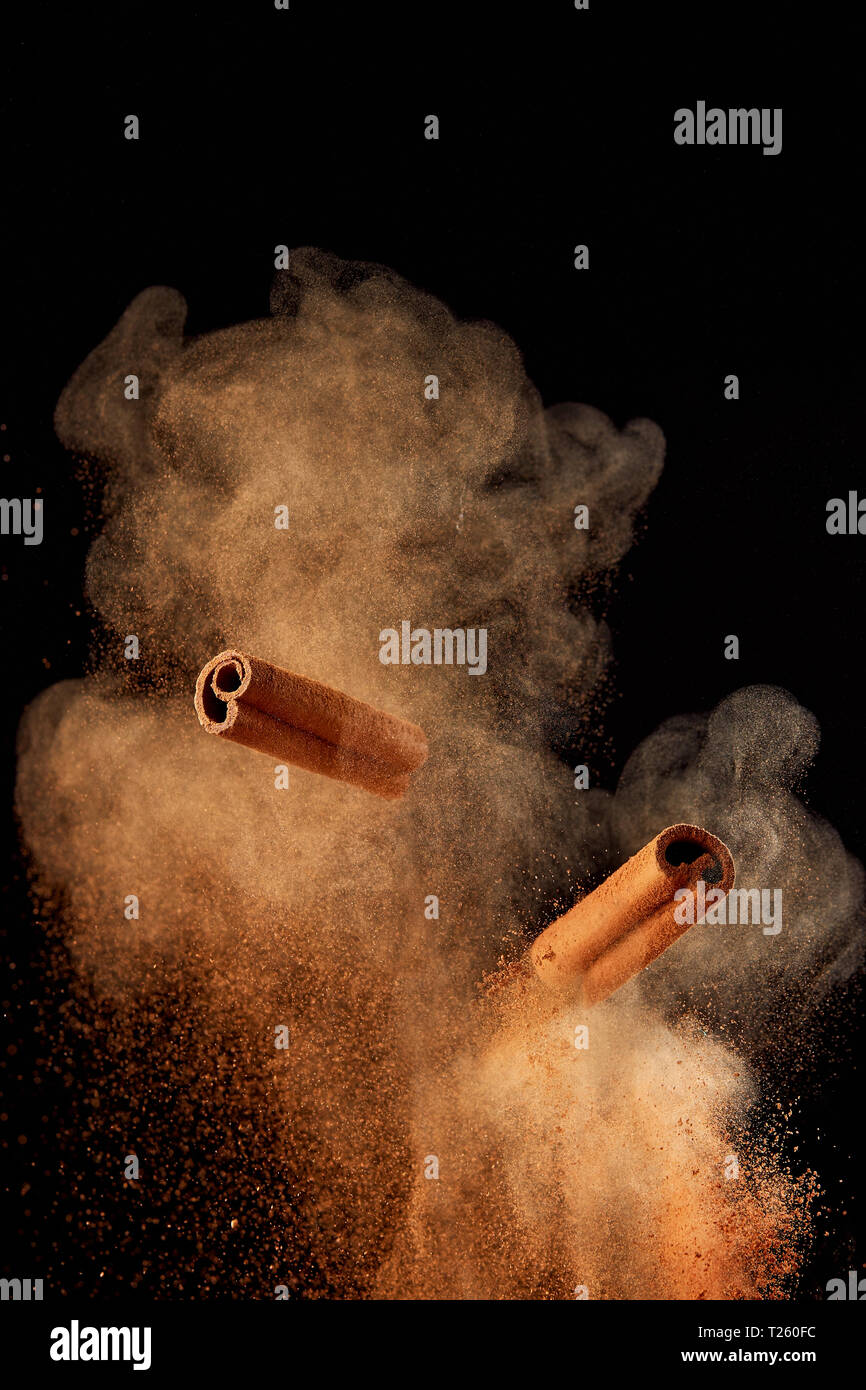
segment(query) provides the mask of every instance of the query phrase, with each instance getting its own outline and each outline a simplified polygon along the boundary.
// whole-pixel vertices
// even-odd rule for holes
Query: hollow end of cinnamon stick
[[[200,673],[196,683],[195,706],[200,722],[207,732],[225,736],[230,732],[237,716],[237,697],[249,684],[251,673],[242,655],[238,653],[223,652],[209,662]]]

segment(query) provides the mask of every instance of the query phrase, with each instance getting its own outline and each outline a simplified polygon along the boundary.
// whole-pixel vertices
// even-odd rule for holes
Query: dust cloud
[[[89,553],[85,588],[98,619],[90,672],[41,694],[22,720],[17,805],[43,920],[72,960],[74,1012],[96,1059],[94,1089],[115,1112],[118,1151],[141,1151],[147,1185],[166,1224],[164,1253],[130,1283],[171,1297],[223,1293],[226,1242],[246,1241],[232,1263],[233,1295],[371,1297],[540,1297],[663,1298],[778,1296],[791,1284],[806,1242],[815,1177],[794,1170],[760,1115],[760,1092],[748,1060],[792,981],[800,1003],[854,968],[851,928],[862,898],[861,875],[832,830],[804,809],[794,790],[818,739],[813,721],[785,691],[741,690],[710,715],[673,718],[632,755],[616,793],[575,793],[569,767],[553,752],[593,709],[610,655],[610,634],[590,602],[632,543],[636,521],[661,473],[665,441],[654,423],[637,419],[621,429],[588,405],[543,406],[510,339],[491,323],[464,323],[389,270],[302,248],[276,279],[269,318],[186,339],[184,300],[169,288],[145,290],[72,378],[57,407],[57,434],[103,489],[101,530]],[[606,870],[675,820],[700,821],[732,846],[741,882],[783,887],[791,916],[774,940],[753,927],[696,930],[590,1017],[590,1048],[574,1048],[575,1015],[522,988],[480,1004],[478,982]],[[229,645],[327,682],[422,725],[432,754],[398,805],[293,769],[288,790],[276,790],[269,760],[202,735],[191,703],[195,676],[208,657]],[[406,619],[416,627],[487,628],[488,672],[380,664],[378,633]],[[93,1196],[93,1223],[78,1239],[102,1251],[123,1230],[124,1210]],[[738,1010],[749,1016],[736,1038],[721,1036]],[[589,506],[589,530],[574,528],[575,505]],[[277,1026],[289,1026],[290,1048],[274,1048]],[[124,659],[127,636],[139,638],[139,660]],[[130,373],[141,382],[138,401],[123,394]],[[289,529],[274,527],[275,508],[288,507]],[[123,913],[130,894],[140,900],[137,920]]]

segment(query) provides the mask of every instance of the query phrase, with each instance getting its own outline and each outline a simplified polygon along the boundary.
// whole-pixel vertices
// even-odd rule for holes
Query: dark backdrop
[[[84,15],[38,4],[4,49],[4,358],[0,405],[3,496],[46,496],[46,541],[38,548],[6,536],[2,543],[3,730],[11,802],[14,729],[21,706],[47,684],[82,672],[90,627],[80,585],[92,529],[81,488],[52,433],[52,409],[68,377],[141,289],[158,282],[178,287],[189,301],[191,333],[265,314],[276,243],[319,245],[344,257],[381,261],[444,300],[459,316],[493,318],[513,336],[546,403],[582,399],[620,423],[642,414],[660,423],[669,442],[665,471],[607,614],[614,630],[617,695],[607,717],[611,786],[633,746],[669,714],[710,707],[731,690],[757,681],[785,685],[819,718],[824,743],[805,795],[866,858],[866,830],[859,812],[864,756],[859,678],[865,538],[826,535],[826,500],[866,484],[862,463],[855,274],[855,89],[838,64],[859,39],[831,5],[802,12],[765,4],[709,7],[552,3],[534,7],[292,4],[285,14],[266,1],[218,7],[185,3],[168,8],[130,4]],[[10,1038],[0,1135],[7,1147],[12,1242],[65,1237],[62,1219],[19,1192],[41,1166],[50,1171],[52,1119],[64,1106],[61,1080],[32,1087],[32,1025],[42,985],[40,936],[31,924],[9,816],[13,871],[7,892],[4,996]],[[802,1112],[806,1154],[847,1208],[826,1221],[811,1281],[844,1272],[856,1249],[857,1075],[855,1042]],[[784,151],[773,159],[754,149],[680,149],[673,144],[673,110],[703,98],[711,104],[784,107]],[[693,659],[669,664],[654,641],[660,606],[680,628]],[[722,660],[721,636],[740,634],[740,662]],[[141,142],[122,139],[126,113],[141,116]],[[591,271],[573,270],[572,247],[590,245]],[[741,400],[723,400],[723,376],[739,375]],[[423,140],[423,118],[440,116],[440,142]],[[2,1272],[34,1261],[13,1251]]]

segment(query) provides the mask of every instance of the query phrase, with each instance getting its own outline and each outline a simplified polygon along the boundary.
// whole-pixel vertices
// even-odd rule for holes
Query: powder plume
[[[590,599],[624,555],[663,465],[663,436],[647,419],[617,427],[596,408],[571,404],[545,409],[507,335],[490,323],[465,323],[390,271],[303,248],[276,280],[271,317],[188,339],[182,297],[164,287],[144,291],[68,383],[55,416],[60,440],[105,480],[102,529],[89,551],[86,584],[98,625],[90,674],[46,690],[22,721],[17,806],[46,921],[71,961],[76,1014],[93,1070],[70,1098],[70,1125],[90,1134],[86,1088],[112,1109],[118,1152],[141,1151],[148,1165],[148,1201],[173,1229],[135,1284],[169,1296],[217,1293],[227,1259],[236,1296],[270,1298],[278,1284],[301,1296],[530,1297],[661,1298],[775,1296],[789,1286],[802,1255],[815,1179],[791,1170],[780,1140],[759,1139],[760,1092],[748,1058],[790,983],[803,991],[853,968],[852,924],[863,898],[859,867],[792,791],[815,743],[814,722],[785,691],[742,690],[714,712],[666,724],[632,755],[616,792],[579,793],[555,746],[575,748],[609,662],[610,635]],[[477,981],[665,826],[702,824],[729,844],[746,883],[764,874],[789,891],[794,917],[781,939],[696,928],[591,1015],[589,1048],[574,1047],[581,1010],[526,994],[519,977],[491,1004],[478,1004]],[[297,768],[281,790],[266,759],[201,736],[189,696],[203,663],[226,647],[304,673],[425,730],[431,751],[404,799],[389,801]],[[418,626],[487,629],[488,671],[475,680],[458,666],[382,665],[377,636],[407,619]],[[102,1177],[95,1220],[56,1277],[72,1287],[130,1220]],[[750,1015],[737,1037],[725,1034],[735,997]],[[140,377],[140,400],[124,400],[127,373]],[[575,506],[589,507],[589,529],[574,527]],[[693,986],[712,980],[712,1000],[692,997]],[[128,635],[138,637],[138,660],[123,655]],[[273,1046],[278,1027],[288,1027],[288,1049]],[[725,1179],[732,1151],[743,1176]]]

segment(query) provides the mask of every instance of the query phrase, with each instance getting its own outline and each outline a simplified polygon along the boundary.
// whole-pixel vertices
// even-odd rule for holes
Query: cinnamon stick
[[[674,914],[679,904],[675,895],[680,888],[694,891],[699,880],[726,895],[734,884],[735,870],[731,853],[721,840],[700,827],[681,823],[667,828],[594,890],[539,935],[528,953],[537,977],[555,989],[578,989],[587,1005],[605,999],[653,961],[688,929],[691,923],[677,920]]]
[[[354,784],[382,797],[393,799],[405,794],[412,773],[425,762],[428,751],[426,736],[419,727],[319,682],[235,650],[225,650],[206,663],[196,681],[195,706],[202,728],[215,736],[228,739],[310,771]]]

